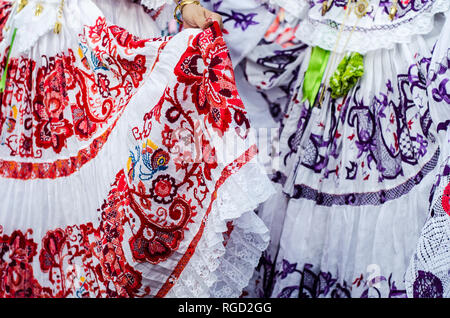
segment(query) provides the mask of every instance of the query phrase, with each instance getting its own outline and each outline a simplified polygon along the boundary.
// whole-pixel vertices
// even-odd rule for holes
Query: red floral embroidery
[[[166,166],[168,163],[170,159],[170,155],[165,151],[161,149],[158,149],[152,154],[151,159],[151,165],[153,169],[156,169],[161,166]]]
[[[131,207],[135,213],[139,216],[141,226],[137,232],[130,241],[130,245],[134,258],[141,262],[146,261],[150,263],[155,264],[168,259],[178,247],[184,236],[185,227],[189,221],[195,214],[189,202],[180,197],[173,200],[168,210],[161,208],[154,214],[144,210],[134,199],[134,196],[139,196],[138,192],[133,192],[131,199]]]
[[[41,149],[35,149],[34,144],[32,141],[33,135],[32,131],[33,126],[32,103],[31,97],[32,95],[32,81],[30,80],[35,67],[35,62],[27,59],[18,59],[12,58],[9,62],[8,75],[4,93],[0,93],[1,106],[0,104],[0,132],[6,141],[5,145],[9,151],[10,156],[33,157],[37,158],[41,157],[42,153]],[[4,69],[6,62],[6,56],[0,68]],[[19,130],[21,131],[20,136],[15,132]]]
[[[88,148],[80,150],[76,156],[69,157],[68,159],[62,159],[47,163],[41,163],[21,162],[0,160],[0,176],[2,177],[26,180],[39,178],[40,179],[53,179],[70,175],[80,169],[85,164],[96,157],[96,156],[106,142],[112,130],[115,126],[115,122],[104,134],[93,140]]]
[[[168,175],[159,175],[152,183],[152,187],[150,190],[150,196],[155,202],[163,204],[167,204],[172,202],[177,193],[177,187],[174,179]]]
[[[445,212],[450,216],[450,183],[449,183],[444,190],[444,192],[442,196],[442,201],[441,199],[442,206]]]
[[[42,243],[43,247],[40,253],[39,258],[41,268],[43,272],[50,272],[50,281],[54,282],[51,269],[54,268],[59,268],[61,265],[61,253],[66,239],[65,234],[61,229],[58,229],[54,231],[49,231],[43,239]]]
[[[85,34],[80,36],[80,61],[71,50],[51,57],[42,56],[42,64],[35,72],[36,62],[23,57],[11,57],[5,92],[0,95],[0,132],[5,142],[0,146],[0,151],[4,148],[8,149],[10,156],[41,158],[44,163],[30,162],[19,162],[15,160],[0,160],[0,175],[4,177],[25,179],[40,178],[55,178],[69,175],[96,156],[118,119],[138,88],[142,84],[143,76],[147,71],[146,56],[136,55],[131,61],[116,54],[123,45],[128,51],[135,47],[142,47],[148,40],[140,41],[125,31],[114,26],[108,27],[103,19],[99,18],[95,26],[86,28]],[[76,156],[54,162],[50,161],[56,153],[61,153],[73,137],[88,142]],[[88,46],[88,42],[98,44],[92,48]],[[4,69],[6,62],[6,57],[0,66]],[[106,47],[101,43],[109,43]]]
[[[125,29],[115,25],[111,26],[109,29],[120,45],[124,47],[129,47],[134,49],[138,48],[142,48],[146,46],[144,45],[150,40],[143,40],[133,35],[127,31]]]
[[[224,133],[238,133],[240,126],[248,129],[246,115],[238,96],[228,55],[219,29],[217,24],[195,38],[177,66],[177,72],[188,70],[179,82],[167,87],[157,105],[143,117],[142,130],[135,127],[131,131],[137,142],[131,146],[128,170],[118,172],[108,195],[99,210],[99,224],[96,228],[90,223],[48,230],[43,237],[33,241],[31,229],[24,234],[18,231],[0,238],[0,296],[15,297],[121,297],[164,296],[173,286],[194,253],[202,236],[218,190],[228,178],[255,156],[256,146],[251,147],[232,163],[223,168],[218,162],[211,136],[202,133],[206,131],[220,135]],[[40,89],[43,93],[28,104],[30,132],[42,121],[42,144],[48,136],[60,138],[56,144],[52,138],[45,148],[36,144],[29,134],[12,137],[9,144],[22,143],[24,149],[37,155],[39,150],[63,151],[65,143],[72,138],[89,141],[89,147],[70,158],[47,163],[0,161],[0,173],[7,177],[26,179],[39,178],[52,178],[69,175],[94,158],[108,138],[128,100],[124,97],[140,82],[147,70],[146,62],[136,54],[117,53],[116,41],[128,46],[126,51],[141,46],[120,29],[110,30],[100,18],[94,27],[86,29],[86,39],[80,41],[81,51],[87,42],[93,49],[90,60],[85,54],[77,65],[73,65],[74,54],[58,55],[39,68],[44,85]],[[14,98],[17,84],[12,80],[8,89],[2,97],[2,125],[14,126],[14,117],[7,114],[4,101]],[[65,131],[46,131],[45,123],[63,123],[68,117],[73,131],[73,136],[64,136]],[[33,275],[33,270],[45,274],[48,278],[38,283]],[[154,267],[160,275],[157,282],[151,277],[145,277]],[[37,254],[39,264],[33,268],[31,264]],[[193,62],[196,58],[205,65],[205,69]],[[64,70],[64,75],[52,73],[58,68]],[[101,103],[92,104],[92,93]],[[100,129],[104,129],[98,138],[91,138]],[[13,281],[20,274],[20,285]],[[105,48],[102,43],[111,43],[111,48]],[[21,85],[26,88],[29,77]],[[144,265],[147,271],[140,271]]]
[[[243,108],[243,104],[239,97],[235,83],[234,74],[227,47],[222,37],[217,35],[221,33],[216,23],[214,26],[206,30],[194,39],[192,43],[183,55],[175,69],[178,81],[191,87],[192,101],[195,103],[198,113],[207,115],[208,120],[214,128],[223,133],[228,130],[232,119],[232,115],[231,110]],[[243,111],[240,116],[244,116]]]
[[[41,296],[44,291],[33,275],[32,261],[37,252],[37,244],[27,237],[33,232],[29,231],[24,234],[20,231],[16,230],[9,236],[4,234],[0,239],[0,297],[4,298],[17,297],[29,297],[31,298]]]
[[[133,297],[146,295],[150,292],[150,288],[145,288],[144,294],[138,294],[142,284],[142,274],[136,270],[129,264],[126,261],[122,246],[124,242],[123,236],[124,232],[123,225],[127,220],[126,216],[128,204],[129,189],[125,179],[125,175],[122,169],[117,175],[116,179],[102,207],[102,222],[96,232],[96,238],[95,242],[92,246],[96,256],[100,260],[100,265],[97,270],[101,275],[100,281],[106,284],[113,283],[115,292],[109,289],[108,293],[110,297]]]
[[[0,1],[0,31],[1,29],[0,36],[0,42],[3,41],[4,37],[3,31],[4,33],[6,23],[11,12],[12,5],[11,1]]]
[[[147,69],[145,65],[146,59],[143,55],[137,55],[132,62],[128,60],[124,59],[120,57],[118,58],[119,62],[125,71],[126,71],[125,76],[129,75],[131,77],[134,87],[138,87],[143,78],[143,74],[145,73]]]
[[[71,66],[75,59],[72,54],[68,56],[57,56],[57,58],[52,58],[48,59],[47,65],[41,67],[37,70],[35,97],[33,101],[33,113],[37,123],[35,131],[36,145],[45,149],[52,147],[55,152],[59,153],[65,145],[67,139],[73,135],[73,131],[72,124],[64,117],[63,113],[69,102],[68,91],[75,87],[74,80],[70,79],[73,73],[73,69]],[[66,75],[68,79],[66,82]]]

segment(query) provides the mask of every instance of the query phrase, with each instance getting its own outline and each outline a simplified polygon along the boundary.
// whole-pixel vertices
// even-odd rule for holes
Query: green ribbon
[[[309,63],[308,68],[305,74],[303,86],[303,101],[308,100],[311,108],[313,106],[316,98],[320,88],[321,84],[328,62],[330,55],[330,51],[328,51],[316,46],[312,48],[311,57]]]
[[[17,28],[15,28],[13,32],[12,38],[8,54],[6,62],[6,65],[4,70],[2,76],[0,83],[0,92],[3,93],[5,89],[9,63],[10,56],[15,39],[17,30]]]

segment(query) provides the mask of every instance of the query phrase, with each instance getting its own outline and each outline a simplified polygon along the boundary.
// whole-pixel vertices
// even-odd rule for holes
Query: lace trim
[[[262,253],[267,247],[269,240],[269,233],[267,228],[253,211],[260,203],[268,199],[274,192],[273,187],[260,166],[252,162],[243,167],[239,172],[229,178],[219,191],[217,199],[214,203],[212,211],[205,228],[205,232],[197,247],[196,251],[175,285],[166,297],[188,298],[193,297],[239,297],[243,289],[247,286]],[[224,239],[224,234],[227,230],[228,221],[233,221],[233,230],[228,240]]]
[[[423,35],[431,32],[434,25],[434,15],[445,12],[450,9],[450,1],[446,0],[437,0],[413,16],[403,20],[389,24],[381,25],[376,25],[370,28],[358,27],[352,32],[353,26],[352,22],[342,33],[341,40],[336,50],[339,54],[345,51],[355,51],[364,54],[370,51],[384,48],[388,49],[392,48],[397,43],[410,43],[415,35]],[[339,30],[339,24],[334,21],[325,18],[321,19],[313,17],[311,15],[303,21],[301,26],[297,31],[296,36],[303,42],[312,46],[319,46],[330,51],[334,48]],[[348,38],[347,46],[344,48]]]

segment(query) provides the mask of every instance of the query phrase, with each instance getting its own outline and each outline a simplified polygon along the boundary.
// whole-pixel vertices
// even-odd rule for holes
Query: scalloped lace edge
[[[356,32],[346,31],[342,32],[341,38],[350,40],[342,40],[335,50],[339,53],[346,51],[355,51],[364,54],[370,51],[381,49],[391,49],[396,43],[408,43],[412,42],[415,35],[424,35],[430,33],[434,26],[434,15],[445,12],[450,9],[450,1],[446,0],[437,0],[432,6],[428,12],[422,12],[416,15],[410,23],[406,23],[392,30],[379,30],[367,32]],[[308,18],[301,22],[301,27],[297,29],[296,37],[303,42],[312,46],[318,46],[327,50],[333,50],[335,47],[336,37],[338,30],[332,28],[325,24],[321,24]],[[370,41],[366,41],[369,37]]]
[[[238,172],[230,177],[218,192],[218,199],[213,203],[213,207],[202,237],[193,256],[167,297],[185,298],[196,297],[239,297],[243,289],[248,285],[262,253],[267,248],[269,241],[269,231],[263,222],[253,211],[261,203],[268,199],[275,191],[269,179],[263,172],[258,164],[249,163]],[[233,221],[234,228],[225,247],[223,234],[226,230],[228,221]]]

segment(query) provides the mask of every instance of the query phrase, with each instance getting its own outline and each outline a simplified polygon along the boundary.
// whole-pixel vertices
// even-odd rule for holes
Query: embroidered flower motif
[[[228,21],[232,20],[236,23],[234,23],[234,29],[239,27],[243,30],[241,31],[246,31],[248,27],[259,24],[259,22],[253,20],[257,15],[257,13],[253,13],[245,14],[232,10],[231,9],[231,14],[222,13],[227,17],[224,21],[225,24]]]
[[[63,230],[59,229],[53,231],[49,231],[43,239],[42,244],[42,248],[39,257],[40,264],[41,268],[44,272],[48,272],[50,270],[54,267],[59,267],[61,260],[60,258],[63,247],[66,241],[66,236]],[[50,278],[52,281],[52,275],[50,272]]]
[[[181,197],[177,197],[173,201],[168,210],[168,215],[170,218],[163,222],[159,222],[150,221],[146,218],[142,218],[143,222],[138,232],[130,240],[130,245],[133,256],[137,261],[147,261],[153,264],[156,264],[169,258],[178,247],[184,236],[183,232],[185,227],[188,222],[195,214],[190,204]],[[140,208],[132,203],[132,208],[138,215],[143,216]]]
[[[61,121],[55,119],[45,121],[43,120],[38,123],[34,134],[36,138],[36,145],[43,148],[47,149],[51,147],[56,153],[60,153],[62,149],[66,144],[66,140],[73,135],[73,127],[66,118]]]
[[[243,108],[242,102],[239,98],[236,86],[235,85],[233,69],[226,45],[222,37],[211,36],[210,33],[220,32],[214,27],[207,30],[194,40],[192,45],[187,50],[176,67],[175,71],[178,81],[191,87],[192,99],[199,114],[206,114],[208,120],[217,131],[222,134],[227,131],[232,120],[231,110],[235,108]]]
[[[74,125],[74,130],[77,136],[83,140],[88,140],[97,130],[97,125],[91,120],[88,117],[82,108],[78,107],[78,105],[71,105],[72,112]]]
[[[167,166],[169,162],[170,158],[170,155],[165,151],[161,149],[158,149],[152,154],[151,163],[153,169],[156,170],[161,167]]]
[[[99,91],[102,96],[102,97],[107,98],[111,95],[109,85],[110,87],[110,81],[105,74],[99,73],[98,76],[97,80],[97,84],[99,89]]]
[[[170,150],[172,148],[173,148],[178,141],[178,139],[176,135],[174,130],[170,128],[166,123],[163,130],[161,133],[162,139],[162,143],[166,148]]]
[[[283,269],[281,273],[280,272],[280,277],[281,279],[285,279],[288,275],[295,272],[297,265],[297,263],[292,263],[294,264],[289,263],[287,260],[283,259],[282,266]]]
[[[130,61],[119,56],[118,61],[123,68],[126,72],[125,76],[124,74],[124,78],[128,75],[130,76],[133,84],[135,88],[139,87],[140,82],[143,80],[143,74],[147,71],[146,62],[146,57],[142,55],[136,55],[133,61]]]
[[[18,298],[43,296],[41,287],[34,277],[32,265],[33,259],[37,252],[37,244],[31,239],[27,237],[30,232],[23,234],[20,230],[16,230],[9,236],[4,234],[0,239],[0,297],[4,298],[9,297],[18,297]]]
[[[177,193],[177,188],[176,184],[175,179],[168,175],[160,175],[154,180],[153,180],[151,189],[149,190],[152,198],[155,202],[162,204],[167,204],[172,202]]]
[[[138,38],[139,37],[133,35],[123,28],[115,25],[109,27],[109,29],[120,45],[124,47],[128,47],[134,49],[139,48],[143,48],[148,41],[149,40],[142,40]]]

